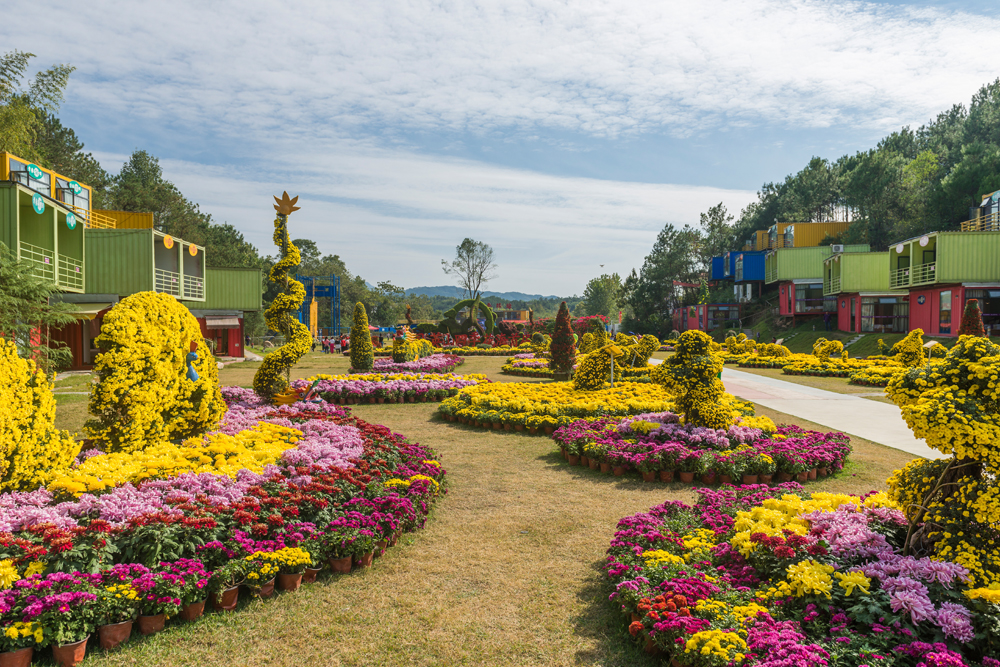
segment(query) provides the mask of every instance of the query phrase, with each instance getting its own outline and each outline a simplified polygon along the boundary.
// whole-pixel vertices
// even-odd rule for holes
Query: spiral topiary
[[[213,427],[226,410],[219,386],[217,365],[201,334],[200,326],[190,311],[170,295],[151,292],[140,292],[123,299],[105,315],[100,335],[94,340],[101,351],[93,369],[99,381],[91,390],[89,408],[92,418],[86,422],[86,430],[104,452],[133,452],[163,441],[190,437],[203,433]],[[197,357],[191,361],[197,380],[188,378],[188,354],[193,351]]]
[[[68,468],[79,451],[81,446],[66,431],[57,430],[54,425],[56,405],[51,386],[43,371],[33,361],[20,358],[15,344],[0,337],[0,491],[31,491],[48,482],[53,473]]]
[[[734,422],[735,414],[726,398],[724,387],[718,376],[722,372],[723,362],[721,357],[713,352],[713,341],[707,333],[696,330],[689,330],[680,335],[675,350],[675,354],[652,370],[651,378],[676,396],[676,411],[684,414],[686,423],[717,429],[728,429]]]
[[[374,364],[374,353],[366,310],[363,303],[358,302],[355,306],[350,337],[350,357],[352,369],[356,371],[371,371]]]
[[[550,346],[551,357],[549,363],[550,369],[556,373],[568,373],[572,371],[576,356],[576,350],[573,331],[572,331],[569,311],[565,301],[562,301],[556,319],[555,328]]]
[[[282,252],[281,260],[270,269],[268,280],[282,286],[282,292],[277,295],[265,313],[265,322],[268,328],[283,334],[286,342],[265,356],[253,380],[253,389],[260,396],[268,401],[287,390],[290,370],[312,347],[312,338],[309,329],[293,315],[302,305],[307,294],[302,283],[288,276],[289,271],[301,263],[300,252],[290,240],[287,228],[287,217],[300,207],[295,207],[298,197],[290,199],[285,191],[281,200],[275,197],[277,214],[274,224],[273,242]]]

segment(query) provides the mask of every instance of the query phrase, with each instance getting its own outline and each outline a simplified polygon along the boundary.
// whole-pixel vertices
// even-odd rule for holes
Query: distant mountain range
[[[425,286],[421,287],[407,288],[405,291],[407,296],[416,295],[425,295],[429,297],[438,296],[462,298],[464,292],[461,288],[454,286]],[[552,295],[546,296],[535,294],[527,294],[519,292],[500,292],[486,291],[482,293],[482,299],[488,299],[493,298],[508,301],[520,300],[527,301],[544,298],[549,299],[562,299],[562,297]]]

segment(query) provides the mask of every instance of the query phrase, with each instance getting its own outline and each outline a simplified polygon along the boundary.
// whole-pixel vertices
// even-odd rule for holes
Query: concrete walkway
[[[943,454],[927,446],[924,440],[915,438],[901,416],[900,409],[895,405],[869,400],[853,395],[832,392],[772,378],[725,368],[722,378],[727,391],[742,399],[834,429],[924,458],[944,458]]]

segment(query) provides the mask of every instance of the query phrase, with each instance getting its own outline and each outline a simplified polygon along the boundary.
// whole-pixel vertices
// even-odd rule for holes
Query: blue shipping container
[[[744,282],[763,281],[765,278],[765,259],[766,251],[753,251],[736,254],[734,270],[734,274],[736,282]]]
[[[712,257],[711,272],[711,280],[720,280],[724,278],[724,259],[722,256]]]

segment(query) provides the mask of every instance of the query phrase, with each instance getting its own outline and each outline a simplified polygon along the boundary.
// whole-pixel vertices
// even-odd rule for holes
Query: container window
[[[950,290],[940,292],[939,313],[939,333],[946,334],[951,334],[951,329],[952,318],[951,316],[952,306],[951,302],[952,298]]]

